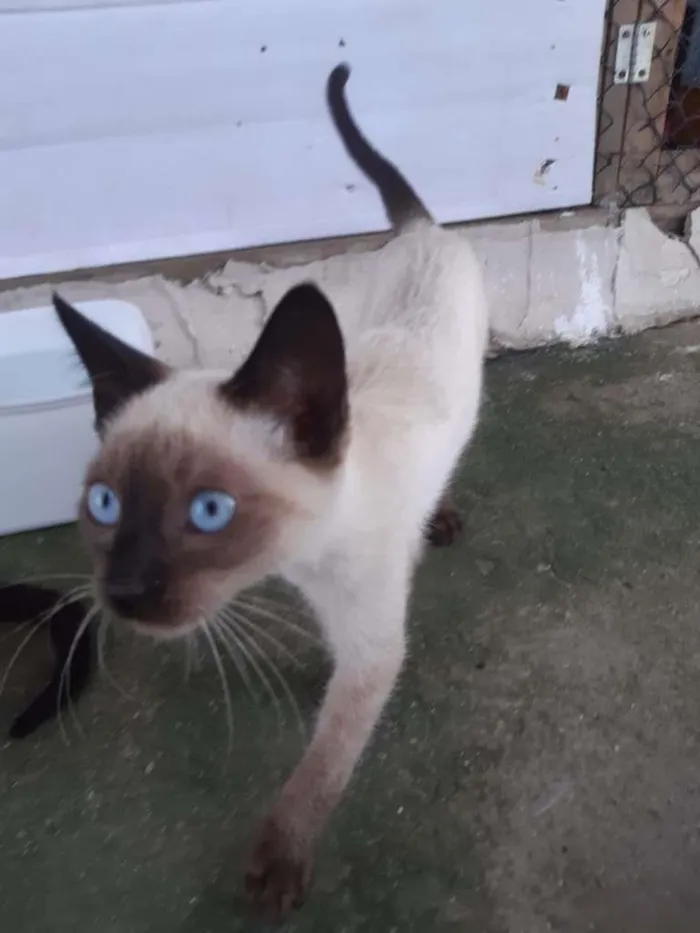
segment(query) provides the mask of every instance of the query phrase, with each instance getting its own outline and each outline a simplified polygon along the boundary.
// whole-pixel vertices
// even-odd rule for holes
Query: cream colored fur
[[[130,403],[111,429],[129,434],[171,424],[225,445],[268,486],[299,506],[266,567],[299,587],[315,610],[336,664],[310,749],[284,790],[270,817],[251,871],[254,878],[270,871],[269,838],[278,857],[304,864],[326,817],[345,786],[392,689],[404,658],[406,612],[413,572],[427,522],[475,428],[479,408],[487,327],[487,311],[478,264],[465,238],[424,221],[416,221],[370,259],[365,280],[353,282],[351,290],[330,295],[344,333],[349,378],[351,422],[349,444],[342,466],[325,474],[306,469],[289,458],[283,433],[260,416],[233,413],[213,396],[222,374],[178,374]],[[234,575],[225,597],[231,597],[242,581]]]
[[[476,425],[481,393],[483,357],[487,338],[487,313],[480,272],[471,248],[462,237],[420,221],[375,254],[366,281],[354,283],[351,293],[331,295],[346,339],[351,399],[351,441],[332,510],[324,518],[310,550],[280,570],[287,579],[301,588],[316,610],[337,663],[310,752],[282,794],[294,802],[287,809],[304,833],[315,834],[323,809],[314,798],[335,799],[345,785],[394,684],[404,658],[406,609],[414,564],[422,545],[425,525],[449,481],[452,472]],[[328,762],[325,770],[317,767],[317,759]],[[313,753],[327,745],[329,755]]]

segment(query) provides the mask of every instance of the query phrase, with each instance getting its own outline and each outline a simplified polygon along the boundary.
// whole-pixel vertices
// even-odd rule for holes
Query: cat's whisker
[[[72,588],[59,596],[52,606],[41,615],[42,621],[49,621],[63,608],[90,596],[91,596],[91,589],[85,585],[79,585]]]
[[[91,587],[84,585],[77,585],[62,595],[57,601],[45,614],[50,621],[59,611],[67,606],[85,599],[92,598],[92,591]]]
[[[97,612],[97,606],[93,601],[93,605],[88,609],[76,632],[61,670],[56,700],[57,708],[56,714],[57,722],[65,744],[70,745],[62,714],[62,704],[61,700],[63,691],[66,669],[70,667],[75,649],[87,626]],[[92,586],[79,586],[74,588],[60,600],[56,604],[50,612],[49,620],[53,618],[56,613],[66,606],[79,602],[83,599],[92,596]],[[82,733],[74,709],[72,714],[78,726],[78,731]],[[70,693],[67,697],[70,701]]]
[[[55,614],[66,606],[78,601],[83,598],[83,594],[79,592],[76,594],[77,587],[60,599],[48,610],[22,624],[19,628],[22,629],[27,625],[31,626],[31,630],[28,634],[20,643],[7,666],[0,684],[0,697],[3,692],[12,668],[21,653],[36,632],[45,624],[51,621]]]
[[[213,634],[218,637],[237,670],[250,696],[254,703],[258,704],[258,697],[253,687],[252,682],[244,663],[239,655],[240,649],[238,640],[234,632],[226,627],[224,621],[216,617],[211,624]]]
[[[235,621],[239,624],[245,625],[249,629],[256,634],[262,637],[278,651],[282,654],[298,669],[303,669],[303,663],[277,638],[261,626],[257,625],[254,621],[248,618],[241,612],[236,612],[233,610]]]
[[[184,665],[183,684],[189,684],[194,666],[194,653],[196,649],[196,632],[187,634],[184,640]]]
[[[228,728],[227,757],[231,754],[233,742],[233,718],[232,703],[229,686],[220,652],[214,639],[207,625],[206,619],[203,619],[199,625],[199,629],[203,632],[209,644],[215,664],[219,673],[222,685]]]
[[[300,615],[305,618],[308,614],[304,610],[303,604],[298,600],[293,600],[291,596],[284,600],[276,596],[272,596],[265,592],[260,592],[255,589],[249,589],[240,594],[245,600],[269,607],[272,611],[279,611],[285,614],[291,611],[296,615]]]
[[[272,660],[264,649],[256,640],[250,631],[239,628],[238,635],[245,639],[252,649],[256,651],[262,663],[265,663],[268,669],[279,683],[288,699],[296,718],[298,728],[301,736],[305,739],[306,731],[302,715],[297,701],[291,689],[287,680],[280,670],[278,665]]]
[[[37,618],[43,623],[50,623],[57,614],[62,610],[67,607],[80,602],[84,599],[91,597],[91,591],[88,587],[80,586],[76,586],[62,595],[52,606]]]
[[[280,700],[269,679],[255,657],[247,646],[243,639],[244,635],[237,627],[237,623],[228,616],[225,620],[221,620],[223,630],[235,639],[237,646],[248,662],[248,663],[257,676],[272,702],[276,711],[278,722],[278,727],[281,731],[284,716]]]
[[[321,644],[320,639],[303,627],[272,611],[249,601],[249,598],[238,596],[232,604],[234,608],[238,608],[252,612],[258,613],[261,617],[266,618],[284,627],[308,640],[312,643],[317,646]]]
[[[62,699],[65,695],[65,704],[68,709],[74,724],[81,737],[85,737],[72,700],[71,692],[71,666],[78,643],[99,611],[99,606],[94,604],[87,611],[76,631],[62,669],[57,698],[57,716],[60,725],[62,721],[60,713],[62,706]],[[67,736],[62,728],[66,741]]]
[[[97,655],[98,671],[107,681],[122,697],[130,702],[137,702],[136,697],[124,688],[121,685],[108,668],[105,657],[105,650],[106,638],[110,624],[108,616],[103,616],[98,627],[97,638]]]
[[[71,604],[91,595],[90,587],[78,586],[61,595],[59,599],[47,610],[34,616],[15,626],[12,632],[5,634],[0,641],[2,641],[22,631],[35,622],[44,623],[50,622],[53,617],[62,609]]]
[[[242,630],[241,635],[246,635],[249,643],[253,649],[257,651],[261,661],[265,663],[273,676],[279,683],[290,704],[296,724],[296,727],[302,740],[306,740],[306,729],[303,717],[297,700],[289,684],[288,680],[282,672],[277,662],[271,658],[266,650],[257,641],[251,632],[244,633]]]
[[[313,625],[315,624],[315,620],[311,611],[305,603],[298,598],[294,599],[291,596],[285,600],[252,590],[247,590],[239,596],[246,601],[266,607],[277,614],[281,612],[286,620],[290,612],[297,618]]]

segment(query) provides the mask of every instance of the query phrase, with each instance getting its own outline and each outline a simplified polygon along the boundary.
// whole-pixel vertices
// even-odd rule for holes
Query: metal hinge
[[[627,84],[642,83],[648,80],[650,74],[654,45],[656,22],[626,24],[619,27],[616,52],[614,80],[614,84]]]

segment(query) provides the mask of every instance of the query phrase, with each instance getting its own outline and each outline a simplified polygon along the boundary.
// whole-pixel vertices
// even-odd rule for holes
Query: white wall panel
[[[0,0],[0,278],[380,229],[386,225],[376,194],[345,156],[324,109],[324,82],[329,69],[341,59],[354,67],[349,92],[356,115],[372,140],[400,165],[440,221],[457,221],[588,203],[591,197],[597,79],[605,0],[503,0],[499,3],[449,0],[166,0],[150,3],[133,0],[29,0],[23,4]],[[557,84],[570,86],[567,101],[554,99]],[[537,171],[546,160],[554,160],[542,177]]]

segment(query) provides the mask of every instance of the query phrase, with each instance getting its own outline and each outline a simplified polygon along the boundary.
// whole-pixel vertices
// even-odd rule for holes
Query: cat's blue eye
[[[115,492],[107,485],[99,482],[91,485],[87,492],[87,508],[90,515],[95,522],[104,526],[115,526],[119,520],[121,509],[119,500]]]
[[[230,522],[234,514],[236,506],[235,499],[230,495],[222,491],[209,490],[198,493],[192,500],[189,511],[190,522],[196,530],[205,533],[215,533],[224,529]]]

